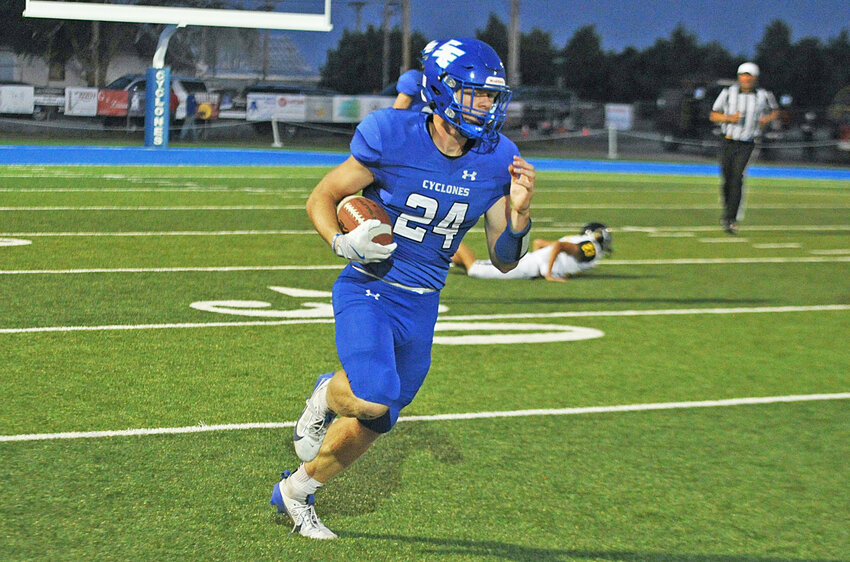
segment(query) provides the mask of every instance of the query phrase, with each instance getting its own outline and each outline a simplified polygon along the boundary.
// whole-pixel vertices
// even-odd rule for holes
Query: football
[[[386,228],[381,228],[379,233],[372,240],[378,244],[387,245],[393,242],[391,219],[384,209],[377,203],[363,196],[353,195],[345,198],[337,204],[337,217],[340,228],[343,233],[349,232],[369,219],[378,219]]]

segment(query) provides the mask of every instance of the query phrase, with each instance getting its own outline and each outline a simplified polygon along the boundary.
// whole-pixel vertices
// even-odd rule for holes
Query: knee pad
[[[357,418],[360,424],[376,433],[383,434],[387,433],[393,428],[393,424],[389,410],[388,412],[377,418],[371,419],[363,419]]]

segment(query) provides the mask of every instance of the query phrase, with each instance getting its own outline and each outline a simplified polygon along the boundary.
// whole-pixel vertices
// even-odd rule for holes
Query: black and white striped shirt
[[[725,136],[730,139],[740,141],[751,141],[760,135],[760,128],[759,121],[762,117],[779,108],[774,96],[770,91],[759,88],[747,93],[741,91],[737,83],[722,90],[712,107],[712,111],[718,112],[730,115],[740,112],[740,120],[736,123],[721,123],[721,129]]]

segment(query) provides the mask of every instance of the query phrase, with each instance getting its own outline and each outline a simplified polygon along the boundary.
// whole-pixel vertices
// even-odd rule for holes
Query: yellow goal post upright
[[[317,13],[264,11],[235,9],[214,9],[191,7],[146,5],[137,3],[129,3],[125,0],[105,0],[101,2],[82,2],[59,0],[26,0],[23,17],[76,20],[160,24],[167,25],[161,34],[152,65],[147,71],[145,126],[145,147],[167,148],[170,111],[170,68],[163,65],[168,42],[178,28],[193,25],[202,26],[327,32],[332,30],[331,17],[331,0],[316,0],[316,6],[322,6],[322,11]]]

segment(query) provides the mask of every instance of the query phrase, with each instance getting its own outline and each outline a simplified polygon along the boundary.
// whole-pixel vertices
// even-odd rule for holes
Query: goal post
[[[315,31],[331,31],[331,0],[324,0],[324,9],[322,13],[285,12],[197,8],[130,4],[83,2],[71,2],[59,0],[26,0],[24,17],[40,18],[159,24],[188,25],[286,30]]]
[[[26,0],[23,16],[29,18],[158,24],[165,24],[151,65],[146,71],[145,146],[155,148],[167,148],[169,137],[171,83],[170,68],[163,65],[169,38],[180,28],[191,25],[201,26],[325,32],[331,31],[331,0],[313,0],[316,13],[300,12],[284,12],[238,9],[218,9],[181,6],[161,6],[129,3],[125,0],[105,0],[98,2],[55,0]]]

